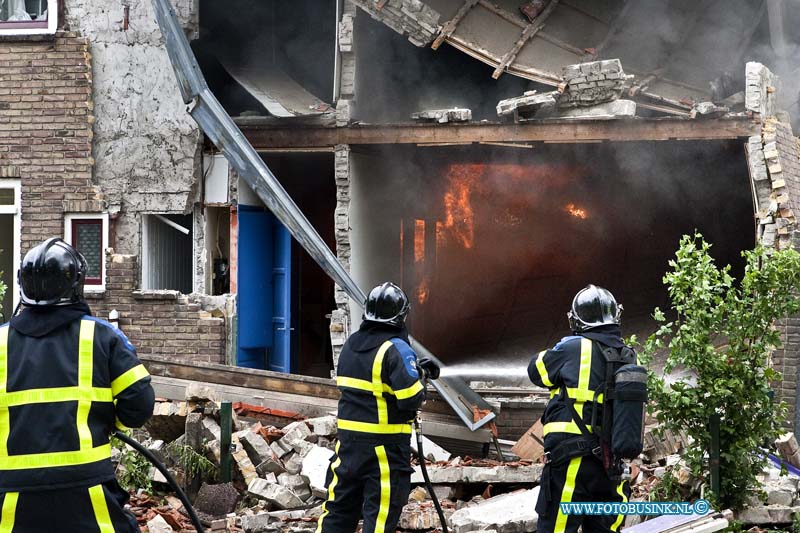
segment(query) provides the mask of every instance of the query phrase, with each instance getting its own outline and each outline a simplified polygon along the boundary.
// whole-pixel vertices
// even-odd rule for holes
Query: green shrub
[[[750,490],[757,486],[756,475],[762,471],[766,460],[759,448],[771,444],[781,431],[785,410],[784,404],[773,401],[772,383],[779,382],[782,376],[770,366],[771,353],[780,345],[780,333],[774,326],[775,322],[800,311],[797,289],[800,285],[800,254],[792,250],[777,251],[760,248],[744,252],[745,272],[740,283],[730,275],[730,266],[718,269],[709,253],[710,246],[700,234],[682,237],[675,258],[668,263],[671,269],[664,277],[671,303],[669,316],[657,308],[653,316],[659,324],[658,330],[647,339],[641,351],[641,360],[647,364],[659,350],[667,349],[665,376],[680,366],[696,374],[696,384],[680,381],[671,383],[650,371],[651,408],[662,427],[675,431],[684,430],[694,441],[684,458],[695,477],[708,482],[708,455],[711,439],[708,424],[713,413],[721,417],[720,460],[721,485],[718,505],[735,509],[742,507]]]

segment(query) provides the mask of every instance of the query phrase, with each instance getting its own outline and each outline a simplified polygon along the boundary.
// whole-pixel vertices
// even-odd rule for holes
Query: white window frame
[[[14,309],[19,303],[19,287],[16,272],[21,261],[21,223],[20,219],[21,215],[21,180],[17,178],[0,179],[0,189],[14,189],[14,205],[0,205],[0,214],[12,214],[14,227],[13,232],[14,239],[13,250],[13,263],[15,270],[12,274],[13,286],[7,289],[12,291]]]
[[[46,28],[16,28],[10,27],[0,28],[0,36],[13,35],[42,35],[55,34],[57,30],[58,20],[58,0],[46,0],[48,17]]]
[[[109,248],[109,220],[108,213],[69,213],[65,214],[64,231],[64,240],[71,245],[73,244],[72,239],[73,230],[72,223],[75,220],[102,220],[102,258],[103,264],[101,278],[101,284],[97,285],[84,285],[84,292],[105,292],[108,268],[105,251]]]

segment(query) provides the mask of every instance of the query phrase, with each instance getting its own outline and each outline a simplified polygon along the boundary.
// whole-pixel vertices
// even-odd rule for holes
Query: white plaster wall
[[[199,201],[196,180],[199,176],[201,132],[186,110],[149,0],[66,0],[68,22],[72,30],[78,30],[89,39],[93,65],[94,134],[95,179],[105,192],[111,213],[121,213],[116,223],[117,253],[136,254],[140,252],[140,212],[190,212],[195,201]],[[197,0],[172,0],[181,21],[191,38],[197,31]],[[125,5],[129,8],[128,30],[123,29]]]

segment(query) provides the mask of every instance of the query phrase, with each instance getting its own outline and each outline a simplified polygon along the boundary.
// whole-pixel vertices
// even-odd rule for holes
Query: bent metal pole
[[[244,136],[210,90],[203,76],[173,9],[168,0],[152,0],[158,23],[164,37],[167,51],[173,66],[184,102],[189,106],[189,112],[212,142],[218,147],[239,175],[289,231],[294,238],[311,256],[333,281],[343,289],[351,299],[363,308],[366,296],[279,182],[260,156]],[[465,425],[473,431],[496,418],[491,406],[458,377],[447,377],[432,381],[434,387],[453,409]],[[412,338],[412,344],[417,351],[441,364],[435,357],[416,340]]]

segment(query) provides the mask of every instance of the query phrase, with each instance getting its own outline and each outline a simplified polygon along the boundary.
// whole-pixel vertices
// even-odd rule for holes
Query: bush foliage
[[[761,248],[743,252],[745,270],[741,281],[734,280],[729,267],[717,268],[709,252],[710,246],[699,233],[682,238],[675,258],[669,262],[670,269],[663,280],[668,289],[671,309],[666,313],[657,308],[653,314],[660,328],[646,340],[641,352],[643,362],[649,362],[659,350],[667,350],[665,377],[677,368],[689,369],[695,377],[690,380],[670,380],[650,371],[651,409],[663,428],[685,431],[694,441],[684,458],[694,477],[708,482],[708,456],[711,440],[708,424],[713,413],[721,417],[720,460],[721,484],[718,505],[734,509],[741,508],[756,485],[756,475],[762,471],[766,460],[761,448],[772,443],[781,431],[785,412],[784,405],[773,400],[772,384],[780,381],[781,375],[771,367],[771,355],[780,344],[780,331],[774,327],[777,321],[800,311],[800,300],[796,291],[800,285],[800,254],[792,250],[777,251]]]

